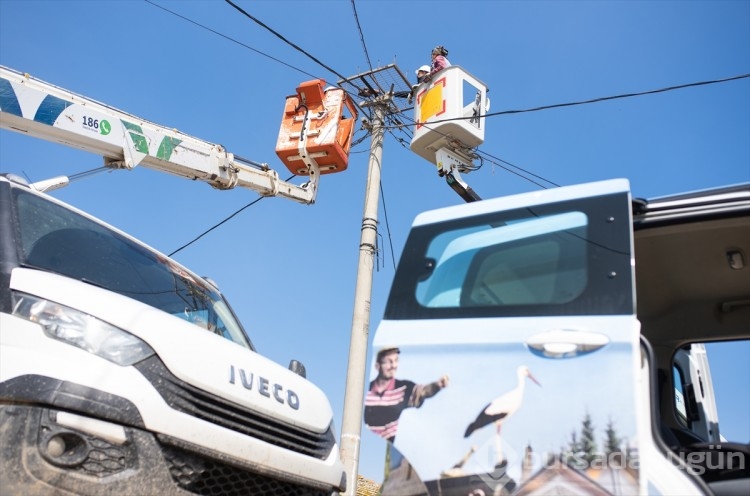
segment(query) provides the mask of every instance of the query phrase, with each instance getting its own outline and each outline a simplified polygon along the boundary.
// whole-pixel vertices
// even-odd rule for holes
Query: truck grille
[[[183,489],[189,492],[205,496],[244,496],[253,495],[276,496],[323,496],[329,493],[288,482],[273,479],[247,471],[167,445],[161,446],[173,480]]]
[[[195,387],[175,377],[157,357],[154,356],[135,365],[138,370],[144,375],[172,408],[195,417],[288,450],[323,460],[328,457],[335,443],[335,437],[330,426],[325,433],[317,433],[271,419],[246,408]]]

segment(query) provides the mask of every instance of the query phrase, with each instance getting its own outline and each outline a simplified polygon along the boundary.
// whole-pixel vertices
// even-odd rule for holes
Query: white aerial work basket
[[[484,116],[489,109],[488,90],[484,84],[459,66],[450,66],[432,75],[430,81],[422,83],[416,88],[414,97],[415,129],[410,147],[412,151],[434,164],[438,165],[437,152],[443,148],[464,156],[470,163],[470,157],[466,152],[484,142]]]

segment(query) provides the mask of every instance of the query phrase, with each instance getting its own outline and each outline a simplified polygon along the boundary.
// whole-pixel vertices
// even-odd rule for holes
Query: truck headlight
[[[155,353],[144,341],[129,333],[92,316],[60,304],[23,293],[14,292],[13,314],[41,325],[46,335],[77,347],[122,366],[129,366]]]

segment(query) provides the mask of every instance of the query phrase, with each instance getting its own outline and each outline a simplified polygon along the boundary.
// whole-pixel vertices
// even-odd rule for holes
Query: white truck
[[[335,494],[346,489],[346,474],[340,458],[330,403],[323,392],[305,378],[304,367],[293,359],[288,370],[259,354],[216,285],[123,232],[43,192],[66,183],[65,177],[31,184],[11,174],[0,175],[0,491],[4,495],[49,494],[134,494],[286,495]],[[238,186],[308,204],[314,202],[319,172],[342,170],[342,155],[327,166],[325,145],[308,155],[315,133],[292,140],[297,152],[284,158],[311,179],[300,187],[280,180],[273,170],[236,157],[217,146],[146,121],[13,70],[0,69],[0,126],[98,153],[109,167],[132,168],[139,165],[203,181],[221,189]],[[334,105],[329,112],[337,123],[345,95],[341,89],[322,90],[322,82],[301,87],[317,90],[318,106]],[[285,118],[308,131],[325,123],[316,111],[317,123],[298,113],[289,101]],[[351,138],[351,124],[344,134],[339,141]],[[306,110],[314,111],[314,102],[307,101]]]

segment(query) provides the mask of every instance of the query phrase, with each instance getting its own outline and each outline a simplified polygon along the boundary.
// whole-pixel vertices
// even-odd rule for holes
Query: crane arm
[[[264,164],[244,159],[226,151],[223,147],[147,121],[117,109],[0,65],[0,127],[84,150],[103,156],[106,167],[132,169],[137,165],[191,179],[203,181],[218,189],[247,188],[266,196],[280,196],[305,204],[314,204],[317,191],[318,173],[312,170],[307,184],[296,185],[279,179],[278,173]]]
[[[440,148],[435,153],[438,170],[438,176],[445,177],[448,185],[467,202],[471,202],[481,200],[481,198],[463,179],[460,174],[461,170],[469,170],[470,158],[463,156],[457,151],[446,148]]]

